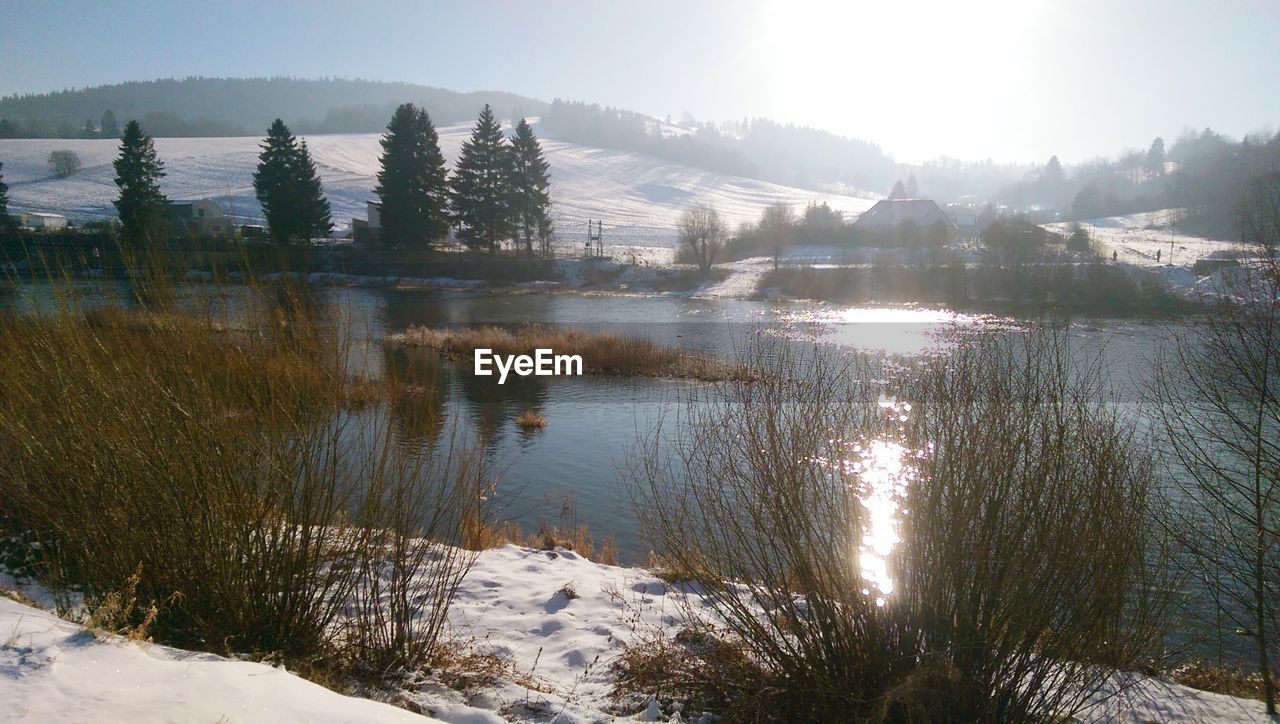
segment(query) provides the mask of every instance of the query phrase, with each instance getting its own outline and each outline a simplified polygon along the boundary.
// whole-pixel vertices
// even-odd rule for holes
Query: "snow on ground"
[[[1167,681],[1155,679],[1138,674],[1118,673],[1112,680],[1112,687],[1106,692],[1110,697],[1095,704],[1086,711],[1083,721],[1091,722],[1146,724],[1152,722],[1196,722],[1200,723],[1223,722],[1273,722],[1277,720],[1267,716],[1264,703],[1258,700],[1244,699],[1194,689]]]
[[[0,719],[39,722],[295,722],[417,722],[432,721],[391,705],[341,695],[277,668],[256,663],[182,651],[163,646],[132,642],[113,636],[96,636],[77,624],[64,621],[49,613],[0,596],[0,701]]]
[[[554,217],[560,238],[580,246],[586,240],[586,220],[603,220],[605,244],[673,246],[678,215],[691,204],[704,203],[716,207],[731,225],[757,220],[764,207],[777,201],[800,205],[813,201],[825,202],[851,216],[868,209],[874,201],[841,194],[811,191],[689,167],[638,153],[601,149],[544,139],[543,147],[551,168]],[[112,162],[117,153],[118,141],[73,139],[0,139],[0,160],[10,191],[10,210],[60,213],[83,218],[113,213],[112,202],[116,195]],[[168,173],[161,186],[170,199],[217,198],[228,214],[256,219],[260,214],[250,180],[262,140],[254,137],[160,138],[154,142]],[[305,136],[320,173],[337,229],[349,227],[352,216],[364,217],[375,184],[381,150],[378,133]],[[76,152],[84,168],[70,179],[53,179],[46,165],[49,153],[62,148]],[[452,164],[471,126],[462,124],[438,128],[442,151]]]
[[[686,606],[697,612],[703,605],[697,590],[670,586],[643,569],[599,565],[565,550],[543,551],[508,546],[483,552],[462,585],[450,611],[450,636],[480,651],[504,657],[521,674],[463,694],[428,681],[398,694],[438,720],[466,724],[512,721],[577,722],[656,720],[662,712],[645,698],[614,702],[610,666],[632,641],[677,630]],[[0,597],[0,697],[8,714],[34,721],[430,721],[389,705],[342,696],[270,666],[95,635],[50,614]],[[1195,721],[1200,722],[1269,722],[1261,702],[1202,692],[1134,674],[1117,673],[1110,683],[1117,696],[1102,698],[1082,717],[1085,722]],[[687,721],[697,720],[700,712],[684,712]]]
[[[1080,222],[1107,258],[1115,250],[1118,261],[1139,266],[1154,267],[1172,264],[1177,267],[1191,268],[1198,259],[1218,257],[1236,250],[1239,246],[1238,242],[1210,239],[1178,233],[1177,224],[1181,209],[1166,209],[1157,211],[1094,219]],[[1072,232],[1075,222],[1059,222],[1044,225],[1044,228],[1066,235]]]
[[[760,281],[767,272],[773,269],[773,262],[771,257],[753,257],[747,259],[721,264],[717,268],[729,271],[730,275],[723,281],[700,290],[694,296],[705,298],[746,298],[754,296],[757,292]]]
[[[613,684],[610,665],[638,635],[649,635],[660,629],[673,630],[679,621],[680,592],[642,569],[599,565],[565,550],[550,552],[510,546],[484,552],[465,580],[449,612],[453,635],[473,640],[482,649],[509,658],[517,669],[532,676],[543,693],[507,683],[468,702],[519,719],[541,719],[559,713],[561,722],[598,721],[602,718],[644,716],[647,702],[633,702],[630,706],[613,704],[609,694]],[[429,696],[417,700],[428,712],[434,708]]]

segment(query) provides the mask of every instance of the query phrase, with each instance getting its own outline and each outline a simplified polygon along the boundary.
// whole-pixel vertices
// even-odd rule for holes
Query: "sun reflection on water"
[[[793,337],[818,341],[870,352],[911,356],[944,352],[969,333],[1004,325],[1004,321],[992,316],[965,314],[943,309],[912,307],[819,307],[791,311],[781,317]]]
[[[877,606],[884,606],[897,587],[889,566],[890,556],[901,542],[902,519],[907,512],[905,507],[908,488],[916,473],[911,463],[911,451],[899,441],[885,437],[865,440],[852,445],[846,471],[854,479],[855,493],[862,508],[861,536],[857,553],[857,565],[864,583],[863,595],[873,597]],[[881,401],[881,409],[890,420],[900,425],[906,422],[911,405],[894,401]]]

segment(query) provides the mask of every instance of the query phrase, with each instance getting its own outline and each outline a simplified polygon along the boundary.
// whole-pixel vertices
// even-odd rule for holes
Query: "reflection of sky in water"
[[[791,335],[872,352],[910,356],[939,351],[952,341],[950,333],[985,329],[998,322],[992,316],[964,314],[948,310],[919,308],[881,308],[869,307],[835,308],[820,307],[784,314],[781,318]]]

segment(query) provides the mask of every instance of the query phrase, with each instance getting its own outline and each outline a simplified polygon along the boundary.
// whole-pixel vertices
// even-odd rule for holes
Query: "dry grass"
[[[483,550],[512,545],[546,551],[561,549],[570,550],[591,561],[606,565],[619,565],[616,541],[612,536],[598,543],[586,524],[562,528],[543,523],[537,533],[525,535],[518,523],[508,522],[494,524],[486,522],[481,514],[472,514],[463,525],[463,545],[469,550]]]
[[[727,721],[767,721],[777,719],[778,713],[771,708],[769,675],[740,640],[735,640],[701,625],[692,625],[680,629],[674,636],[658,635],[649,636],[628,647],[611,665],[616,681],[610,695],[616,700],[654,697],[662,704],[680,702],[685,711],[723,712]]]
[[[373,417],[341,414],[342,408],[379,403],[384,391],[349,374],[347,342],[313,320],[310,303],[287,290],[251,289],[234,322],[206,312],[151,307],[83,313],[73,296],[62,297],[51,309],[22,316],[0,314],[0,516],[1,534],[28,535],[44,553],[35,572],[51,587],[82,590],[97,627],[188,648],[272,656],[320,680],[351,674],[374,677],[424,663],[439,638],[449,599],[474,556],[444,543],[458,540],[459,507],[474,496],[480,473],[464,450],[445,446],[438,455],[418,456],[398,445],[392,431]]]
[[[644,567],[654,576],[668,584],[687,583],[700,583],[709,584],[718,580],[714,573],[709,570],[695,570],[683,567],[689,562],[680,559],[662,555],[650,550]]]
[[[485,651],[477,641],[456,641],[438,646],[433,659],[431,670],[442,683],[452,689],[463,692],[488,688],[501,681],[509,681],[529,690],[546,692],[552,689],[549,684],[526,672],[520,671],[509,658],[490,651]]]
[[[1237,697],[1265,701],[1265,695],[1263,677],[1258,673],[1250,673],[1211,666],[1198,662],[1192,662],[1179,667],[1170,672],[1170,677],[1178,683],[1195,689]]]
[[[162,602],[152,601],[141,606],[137,594],[137,588],[142,579],[142,570],[140,564],[138,569],[127,579],[119,590],[106,592],[90,604],[84,624],[90,631],[121,635],[133,641],[152,641],[150,630],[160,612],[160,606],[170,604],[177,600],[177,594]]]
[[[525,430],[539,430],[548,427],[548,421],[546,417],[534,410],[530,409],[522,412],[518,417],[516,421],[517,426]]]
[[[584,373],[606,375],[681,378],[709,381],[744,379],[747,372],[742,366],[725,363],[703,355],[661,345],[648,340],[546,325],[526,325],[514,331],[492,326],[460,329],[441,329],[414,327],[387,338],[390,344],[434,349],[448,359],[469,360],[477,349],[489,349],[498,355],[533,355],[537,349],[551,349],[557,354],[582,356]]]

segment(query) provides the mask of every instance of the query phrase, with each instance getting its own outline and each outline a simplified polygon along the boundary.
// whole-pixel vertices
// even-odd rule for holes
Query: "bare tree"
[[[1218,294],[1190,334],[1179,334],[1161,356],[1154,392],[1171,452],[1185,474],[1173,475],[1180,501],[1179,528],[1188,553],[1199,564],[1207,582],[1215,582],[1214,600],[1220,615],[1253,638],[1268,714],[1277,713],[1275,675],[1277,620],[1280,609],[1280,304],[1280,263],[1275,242],[1280,229],[1280,175],[1259,180],[1246,196],[1242,209],[1242,227],[1252,253],[1219,287]]]
[[[719,251],[724,247],[727,235],[726,227],[718,212],[710,206],[699,204],[684,210],[678,225],[681,244],[689,248],[699,267],[705,273],[709,272]]]
[[[791,238],[794,232],[795,216],[793,209],[788,205],[781,203],[776,203],[767,207],[762,214],[759,227],[762,236],[766,239],[773,256],[773,266],[776,271],[779,266],[779,259],[782,251]]]
[[[81,161],[75,152],[66,149],[52,151],[48,158],[48,166],[50,171],[56,178],[63,179],[68,178],[78,172],[81,168]]]

